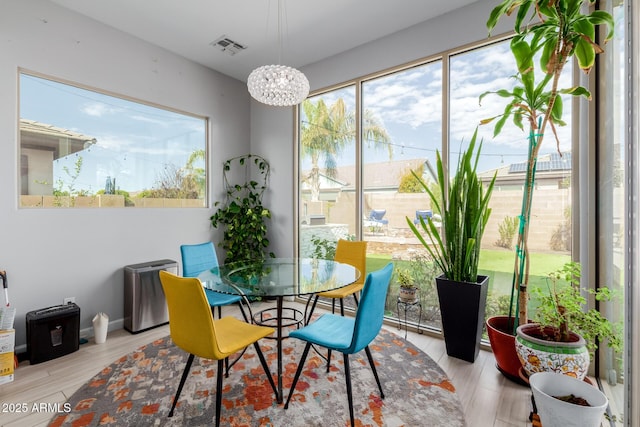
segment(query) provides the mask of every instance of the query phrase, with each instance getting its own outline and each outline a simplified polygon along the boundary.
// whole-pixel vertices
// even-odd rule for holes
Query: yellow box
[[[0,330],[0,384],[12,382],[14,378],[14,357],[15,335],[15,330],[11,329],[12,330]]]

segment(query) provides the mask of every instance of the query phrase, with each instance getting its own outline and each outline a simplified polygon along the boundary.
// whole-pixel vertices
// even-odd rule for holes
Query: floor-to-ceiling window
[[[443,62],[440,58],[365,80],[361,84],[362,120],[361,136],[362,158],[362,239],[368,241],[369,269],[381,268],[390,258],[394,260],[396,273],[402,272],[418,285],[422,311],[422,325],[440,328],[440,318],[434,278],[437,274],[435,267],[427,258],[407,224],[407,220],[417,222],[420,215],[433,215],[434,209],[416,177],[420,177],[424,182],[433,182],[436,162],[436,150],[442,150],[442,119],[443,91],[442,76]],[[397,306],[398,286],[394,279],[388,294],[387,307],[390,316],[397,316]],[[419,310],[410,310],[407,316],[416,322]]]
[[[299,251],[302,256],[332,257],[336,242],[338,238],[353,239],[357,234],[357,170],[355,166],[358,153],[356,142],[356,130],[355,85],[348,85],[309,97],[303,104],[300,112],[299,171],[298,215],[300,219],[299,230]]]
[[[625,9],[623,0],[601,2],[601,6],[614,16],[616,32],[610,47],[599,57],[597,110],[610,113],[598,114],[597,152],[598,180],[597,207],[598,211],[597,234],[598,286],[611,288],[618,296],[610,303],[600,303],[600,310],[604,312],[608,318],[622,327],[625,316],[625,251],[628,241],[625,231],[625,164],[627,115],[626,114],[626,87],[625,76],[628,71],[626,42]],[[624,362],[623,355],[603,346],[598,354],[597,363],[600,378],[607,383],[606,389],[611,401],[610,413],[618,419],[624,419]]]
[[[498,134],[494,136],[494,127],[503,113],[506,103],[505,98],[497,95],[495,91],[514,87],[513,71],[516,66],[507,41],[499,41],[488,45],[452,54],[449,58],[449,123],[449,163],[451,167],[457,164],[459,153],[466,148],[475,130],[483,144],[478,169],[482,177],[488,181],[496,174],[496,181],[490,204],[492,211],[483,239],[480,265],[481,273],[490,275],[490,287],[486,315],[506,314],[511,298],[516,240],[520,219],[529,145],[529,130],[526,124],[521,129],[509,118]],[[572,259],[571,209],[572,203],[571,177],[572,173],[572,121],[571,102],[565,100],[564,119],[567,125],[556,127],[557,140],[551,131],[542,141],[538,157],[527,248],[530,259],[529,287],[546,287],[547,275]],[[572,66],[568,64],[563,72],[560,86],[571,87]],[[536,298],[530,298],[530,305],[535,306]]]
[[[328,89],[309,98],[300,108],[299,209],[300,227],[299,254],[329,256],[337,238],[363,239],[368,242],[367,270],[375,270],[391,259],[419,283],[423,312],[421,325],[440,329],[438,302],[433,279],[438,273],[406,222],[418,222],[420,214],[438,217],[416,176],[434,186],[436,149],[440,151],[446,164],[455,165],[459,154],[483,119],[499,115],[505,107],[503,97],[487,95],[479,102],[480,94],[510,87],[515,66],[509,51],[509,40],[496,40],[489,43],[445,54],[387,72],[356,80],[347,86]],[[527,133],[512,125],[505,125],[503,132],[494,139],[492,123],[478,128],[483,144],[479,173],[488,181],[497,170],[498,176],[491,204],[493,212],[482,243],[481,272],[491,276],[490,294],[487,314],[506,314],[512,283],[514,256],[514,241],[520,211],[528,146]],[[571,137],[572,116],[569,104],[564,117],[568,125],[558,130],[559,145],[550,137],[540,154],[529,246],[532,258],[531,285],[543,286],[547,274],[571,259]],[[393,280],[387,307],[389,316],[398,316],[395,297],[397,286]],[[569,66],[563,84],[570,82],[571,70]],[[417,310],[409,315],[415,323],[419,314]]]

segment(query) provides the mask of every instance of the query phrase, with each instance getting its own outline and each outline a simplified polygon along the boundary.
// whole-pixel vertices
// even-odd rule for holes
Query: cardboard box
[[[0,384],[12,382],[14,378],[14,357],[15,335],[15,330],[11,329],[12,330],[0,330]]]

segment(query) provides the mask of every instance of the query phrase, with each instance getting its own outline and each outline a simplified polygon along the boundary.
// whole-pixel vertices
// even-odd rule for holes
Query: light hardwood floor
[[[103,368],[118,358],[153,340],[169,334],[168,326],[163,326],[138,334],[131,334],[124,330],[111,331],[105,344],[95,344],[91,338],[87,344],[81,345],[78,351],[60,358],[31,366],[26,362],[22,362],[16,371],[14,382],[0,385],[0,404],[20,404],[27,407],[26,413],[16,411],[0,413],[0,426],[12,427],[46,426],[55,414],[49,411],[32,412],[33,407],[46,403],[62,405],[77,389]],[[491,352],[482,350],[474,364],[447,357],[444,343],[441,339],[409,331],[407,339],[438,363],[450,378],[461,401],[468,427],[517,427],[532,426],[528,419],[530,411],[530,390],[506,379],[495,369],[495,360]],[[404,331],[397,330],[397,322],[383,326],[404,338]],[[224,315],[239,315],[236,308],[224,308]],[[257,305],[254,310],[261,309]]]

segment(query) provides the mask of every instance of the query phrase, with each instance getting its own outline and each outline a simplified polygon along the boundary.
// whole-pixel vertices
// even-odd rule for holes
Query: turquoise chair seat
[[[292,331],[289,336],[297,337],[313,344],[319,345],[328,349],[339,351],[345,351],[350,347],[354,333],[355,319],[335,314],[326,314],[321,316],[318,320],[310,324],[305,329],[302,335],[296,336],[296,331]]]
[[[379,333],[384,319],[384,312],[386,297],[393,270],[393,264],[389,263],[384,268],[368,274],[362,292],[360,303],[357,309],[355,319],[333,314],[324,314],[317,320],[300,329],[289,332],[289,337],[300,339],[307,342],[296,371],[284,409],[287,409],[310,349],[313,344],[329,349],[328,364],[331,359],[330,352],[334,350],[343,353],[345,375],[351,426],[355,426],[349,359],[349,355],[357,353],[364,349],[380,392],[381,398],[384,399],[384,395],[370,350],[369,345]],[[313,400],[305,404],[314,404]]]

